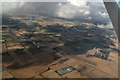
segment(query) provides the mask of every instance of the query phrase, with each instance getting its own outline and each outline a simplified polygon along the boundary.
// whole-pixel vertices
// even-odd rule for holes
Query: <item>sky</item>
[[[2,5],[3,13],[4,14],[15,14],[20,13],[18,14],[22,13],[21,14],[25,13],[28,14],[28,13],[41,12],[49,13],[54,16],[62,17],[67,18],[74,18],[80,16],[78,17],[83,17],[87,19],[91,19],[97,17],[100,19],[101,18],[108,18],[108,15],[104,6],[103,3],[98,3],[92,2],[88,4],[87,1],[88,0],[66,0],[70,3],[62,4],[64,3],[59,3],[52,5],[50,4],[53,2],[48,3],[44,5],[40,3],[39,4],[35,4],[35,3],[30,4],[26,2],[22,2],[23,1],[21,0],[21,2],[16,3],[5,3]],[[11,0],[14,1],[19,1],[17,0]]]
[[[21,1],[17,0],[12,0],[10,0],[15,2],[10,3],[12,2],[7,2],[2,4],[2,14],[11,15],[36,15],[40,13],[45,14],[50,16],[59,17],[67,19],[76,19],[88,21],[93,21],[102,23],[106,23],[110,24],[110,20],[108,14],[104,5],[103,2],[89,2],[86,0],[63,0],[68,2],[44,2],[40,3],[42,2],[36,2],[38,3],[33,2],[29,3],[30,2],[25,2],[22,0]],[[18,1],[20,2],[17,2]]]
[[[116,0],[118,3],[120,0]]]

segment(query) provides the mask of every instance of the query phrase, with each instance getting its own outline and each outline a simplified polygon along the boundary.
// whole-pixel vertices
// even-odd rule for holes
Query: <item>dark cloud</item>
[[[42,14],[52,16],[64,18],[69,19],[73,19],[77,18],[79,21],[79,19],[82,20],[86,20],[94,22],[106,22],[106,23],[110,21],[110,20],[104,5],[102,2],[89,2],[88,4],[87,0],[83,0],[83,2],[78,2],[71,0],[67,0],[70,2],[60,2],[62,3],[58,2],[9,2],[3,3],[2,8],[3,6],[3,12],[2,12],[3,14],[12,15],[33,15]]]

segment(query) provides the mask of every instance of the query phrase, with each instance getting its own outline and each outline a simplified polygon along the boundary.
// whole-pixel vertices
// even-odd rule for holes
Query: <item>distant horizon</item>
[[[11,15],[15,16],[16,15],[37,15],[42,14],[47,15],[53,17],[58,17],[67,19],[71,19],[84,20],[91,21],[108,23],[110,22],[110,19],[105,7],[103,3],[101,2],[95,3],[97,2],[87,2],[87,0],[83,0],[82,2],[75,0],[76,1],[70,0],[69,1],[70,2],[44,2],[40,3],[42,2],[34,3],[36,2],[26,3],[28,2],[13,3],[7,2],[2,4],[3,10],[2,9],[2,14]]]

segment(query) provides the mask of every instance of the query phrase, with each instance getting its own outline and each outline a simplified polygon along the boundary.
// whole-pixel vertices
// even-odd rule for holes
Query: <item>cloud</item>
[[[68,2],[69,2],[73,5],[81,7],[82,6],[86,6],[87,0],[68,0]]]
[[[56,15],[60,17],[71,19],[74,18],[81,19],[90,20],[94,21],[93,20],[97,22],[97,21],[104,22],[108,22],[110,20],[107,12],[103,3],[101,2],[87,2],[87,0],[82,0],[82,2],[79,1],[81,0],[77,1],[79,0],[73,0],[75,1],[72,0],[68,0],[71,2],[67,4],[62,6],[56,11]]]
[[[45,14],[51,16],[60,17],[68,19],[73,19],[77,18],[77,19],[93,21],[98,22],[109,22],[110,20],[104,5],[102,2],[89,2],[86,0],[67,0],[67,2],[25,2],[21,0],[21,3],[20,1],[18,2],[10,2],[6,3],[8,2],[2,4],[3,10],[2,14],[15,15],[33,15],[41,13],[41,14]],[[15,1],[19,1],[17,0],[12,0]]]
[[[59,6],[57,2],[56,3],[52,2],[54,3],[50,2],[6,2],[2,4],[2,8],[3,8],[2,12],[3,14],[12,15],[35,15],[40,13],[44,14],[53,15],[55,13],[56,9],[58,9]]]
[[[90,7],[86,6],[82,7],[84,6],[80,7],[76,6],[68,3],[68,4],[62,6],[56,11],[56,15],[60,17],[69,18],[82,17],[84,16],[85,18],[85,15],[89,15],[90,11],[89,13],[88,9]]]
[[[10,0],[14,2],[2,2],[1,7],[2,5],[2,13],[4,14],[9,13],[9,12],[14,10],[15,9],[22,7],[25,3],[24,4],[23,0],[19,1],[20,0]],[[20,2],[17,2],[18,1]]]

